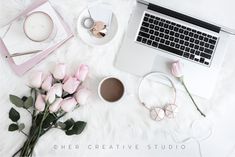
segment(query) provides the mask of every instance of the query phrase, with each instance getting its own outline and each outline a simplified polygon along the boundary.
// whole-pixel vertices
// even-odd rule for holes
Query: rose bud
[[[40,71],[39,71],[32,73],[32,75],[30,77],[30,79],[29,84],[30,82],[30,87],[35,88],[40,88],[43,80],[43,73]]]
[[[193,98],[193,97],[189,91],[184,81],[183,75],[184,77],[183,70],[183,65],[180,61],[176,61],[178,62],[173,63],[171,69],[172,74],[180,80],[183,86],[191,99],[194,105],[199,112],[202,116],[206,117],[206,115],[200,110],[195,101]],[[174,115],[169,115],[172,116]]]
[[[50,76],[49,74],[43,82],[41,86],[42,89],[46,91],[49,91],[52,85],[52,83],[53,79],[51,73]]]
[[[64,63],[61,63],[57,64],[54,70],[53,74],[54,78],[61,80],[65,77],[66,73],[66,65]]]
[[[71,77],[69,75],[65,75],[65,76],[62,82],[63,84]]]
[[[47,93],[45,100],[50,103],[50,104],[54,102],[56,98],[55,89],[53,88],[51,88]]]
[[[85,105],[89,96],[90,93],[88,89],[84,87],[80,88],[77,92],[75,96],[78,103],[79,104],[81,105]]]
[[[56,96],[61,97],[62,95],[62,84],[61,83],[57,83],[52,86],[52,87]]]
[[[62,98],[57,98],[53,104],[49,107],[49,110],[51,113],[56,112],[59,110],[60,106],[60,105],[63,100]]]
[[[71,97],[73,98],[69,97],[71,98],[67,98],[62,101],[60,105],[61,105],[61,109],[66,112],[69,112],[73,110],[77,104],[77,100],[76,102],[75,98]]]
[[[39,93],[37,96],[35,104],[35,108],[39,111],[41,112],[44,111],[45,107],[45,101],[43,99],[41,94]]]
[[[42,95],[43,100],[47,101],[46,100],[46,95]]]
[[[89,67],[87,65],[83,64],[82,63],[79,67],[79,68],[76,73],[75,76],[77,79],[83,82],[87,76],[87,75],[89,71]]]
[[[81,82],[74,77],[70,77],[64,84],[63,87],[64,91],[68,92],[69,94],[73,94],[77,89],[80,83]]]
[[[171,71],[174,76],[178,78],[181,78],[183,75],[183,65],[180,61],[176,61],[178,62],[175,62],[172,64]]]

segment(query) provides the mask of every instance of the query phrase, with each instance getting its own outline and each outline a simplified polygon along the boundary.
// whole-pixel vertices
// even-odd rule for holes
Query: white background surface
[[[185,93],[179,92],[177,102],[179,109],[179,113],[177,118],[156,123],[149,118],[148,113],[139,103],[136,94],[139,78],[120,71],[113,66],[113,62],[125,30],[131,10],[135,3],[135,0],[107,0],[103,1],[112,4],[114,11],[118,18],[119,26],[118,33],[113,42],[105,46],[93,48],[83,43],[77,35],[32,70],[51,70],[56,62],[64,62],[68,64],[69,72],[73,72],[80,63],[85,63],[89,65],[91,70],[88,79],[86,83],[92,92],[92,94],[87,104],[67,116],[75,119],[87,121],[88,125],[84,132],[78,136],[67,137],[62,131],[56,129],[52,130],[40,139],[36,147],[34,155],[46,157],[55,156],[74,156],[89,157],[98,156],[102,157],[109,156],[129,156],[141,157],[145,156],[152,157],[158,156],[167,157],[175,156],[176,157],[200,157],[199,148],[196,140],[189,140],[185,143],[175,143],[172,138],[173,137],[179,141],[189,138],[195,132],[204,138],[203,126],[207,129],[212,125],[212,135],[205,140],[196,139],[200,142],[202,157],[235,157],[235,126],[233,120],[235,117],[235,100],[234,96],[235,92],[235,71],[234,36],[230,41],[226,57],[222,67],[221,74],[218,79],[218,84],[211,100],[204,100],[196,99],[200,107],[207,115],[206,119],[202,118],[195,109],[190,100]],[[29,73],[20,78],[12,72],[4,58],[0,56],[0,151],[0,155],[5,157],[10,156],[21,146],[25,139],[24,135],[16,132],[8,132],[7,129],[10,122],[8,118],[8,111],[12,106],[8,99],[8,94],[13,94],[21,96],[26,95],[29,91],[26,85]],[[235,21],[233,16],[235,13],[233,0],[226,0],[222,1],[216,0],[158,0],[159,3],[184,12],[190,11],[192,14],[235,28]],[[119,104],[107,104],[99,100],[96,91],[99,80],[108,75],[115,75],[121,77],[126,84],[127,90],[125,98]],[[88,2],[84,0],[51,0],[53,6],[58,10],[69,24],[75,33],[76,20],[81,10],[87,6]],[[17,15],[17,13],[29,4],[30,0],[0,0],[0,27],[10,19]],[[95,149],[95,144],[101,146],[106,143],[106,146],[119,144],[122,149]],[[21,121],[30,125],[30,117],[27,112],[19,109],[21,116]],[[178,146],[185,145],[185,149],[162,149],[159,147],[171,145]],[[192,128],[191,124],[196,121],[199,121],[202,127]],[[128,149],[126,145],[139,145],[139,150]],[[146,149],[147,145],[153,146],[154,144],[158,145],[158,149]],[[157,96],[164,96],[169,93],[162,93]],[[80,145],[80,149],[75,149],[76,145]],[[92,149],[87,149],[88,145],[92,145]],[[149,95],[147,96],[151,99],[154,97]],[[58,146],[57,150],[54,146]],[[162,89],[166,88],[161,86]]]

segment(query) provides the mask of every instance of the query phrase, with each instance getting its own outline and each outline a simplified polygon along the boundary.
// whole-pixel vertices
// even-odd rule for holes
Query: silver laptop
[[[141,76],[153,71],[161,71],[170,74],[170,66],[175,61],[180,60],[184,65],[185,82],[192,93],[204,98],[210,98],[216,85],[216,79],[225,55],[225,49],[229,34],[234,34],[234,30],[223,27],[174,11],[174,10],[165,8],[156,4],[157,3],[146,0],[137,0],[137,3],[130,18],[128,28],[119,52],[116,57],[115,66],[122,70],[136,75]],[[177,88],[183,89],[180,83],[177,83]]]

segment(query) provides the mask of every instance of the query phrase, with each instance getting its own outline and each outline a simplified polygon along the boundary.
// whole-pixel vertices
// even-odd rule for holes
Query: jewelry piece
[[[177,112],[178,112],[178,108],[176,104],[175,105],[176,99],[176,89],[174,84],[170,77],[164,73],[160,72],[152,72],[144,76],[140,83],[138,90],[138,96],[141,103],[150,113],[150,117],[152,120],[159,121],[163,120],[166,117],[170,118],[174,118],[175,117]],[[173,89],[173,99],[172,103],[166,104],[165,104],[163,108],[156,106],[148,107],[142,100],[140,95],[141,87],[145,79],[150,78],[148,77],[153,76],[156,75],[161,76],[167,79],[170,83]]]
[[[83,19],[82,22],[82,26],[86,29],[87,29],[91,30],[94,26],[95,22],[94,22],[93,18],[89,17],[87,17]]]
[[[97,21],[96,23],[95,21],[95,24],[91,31],[94,36],[98,38],[101,38],[106,36],[107,30],[105,23],[101,21]]]
[[[95,23],[94,19],[93,19],[89,10],[89,8],[87,8],[88,14],[89,12],[89,17],[84,18],[81,22],[82,26],[86,29],[89,29],[90,30],[94,27]]]
[[[89,17],[84,18],[81,22],[81,23],[84,28],[89,30],[94,37],[98,38],[102,38],[106,36],[107,32],[108,32],[107,27],[105,23],[101,21],[95,21],[92,17],[88,8]]]

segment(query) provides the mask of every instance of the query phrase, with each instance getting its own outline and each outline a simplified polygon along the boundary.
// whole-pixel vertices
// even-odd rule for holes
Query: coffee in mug
[[[107,77],[105,78],[100,82],[98,92],[101,99],[106,101],[109,102],[116,102],[118,101],[123,97],[125,90],[123,83],[117,78],[113,77]]]

